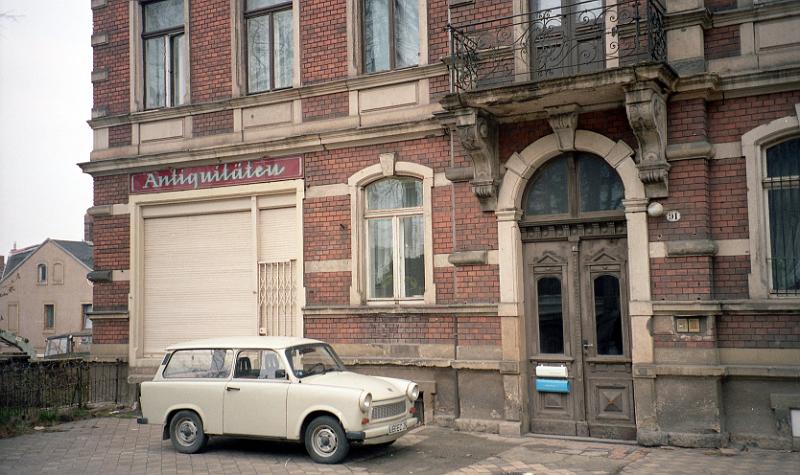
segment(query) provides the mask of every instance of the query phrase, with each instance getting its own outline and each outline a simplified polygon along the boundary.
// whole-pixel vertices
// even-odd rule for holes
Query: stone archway
[[[591,131],[575,130],[573,140],[564,140],[555,133],[535,141],[519,153],[512,155],[506,163],[506,171],[499,188],[496,214],[498,221],[500,300],[499,313],[502,318],[504,340],[503,359],[520,361],[520,366],[518,375],[506,375],[506,389],[517,393],[508,397],[507,414],[527,414],[527,393],[526,370],[528,350],[526,344],[525,301],[522,240],[518,222],[521,216],[521,201],[526,185],[537,169],[551,158],[568,151],[588,152],[603,158],[619,175],[623,183],[625,198],[623,202],[627,226],[629,275],[628,308],[631,321],[632,358],[633,365],[653,363],[653,347],[652,338],[647,328],[648,319],[653,315],[650,297],[649,249],[646,211],[648,200],[637,166],[633,159],[634,151],[622,141],[615,141]],[[639,394],[652,394],[652,381],[634,380],[636,419],[637,428],[654,426],[655,416],[648,396],[640,399],[648,402],[640,404]],[[522,431],[527,431],[527,419],[520,417]]]

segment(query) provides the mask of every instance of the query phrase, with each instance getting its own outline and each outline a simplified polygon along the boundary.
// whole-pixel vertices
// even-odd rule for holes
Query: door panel
[[[232,379],[227,385],[224,397],[224,434],[233,434],[272,437],[286,437],[286,404],[289,382],[285,381],[256,380],[252,381]]]
[[[612,239],[586,239],[572,236],[568,241],[529,243],[525,245],[526,287],[528,306],[528,331],[531,391],[531,431],[543,433],[629,439],[635,437],[630,349],[630,332],[627,311],[626,240],[622,238]],[[567,369],[570,393],[538,392],[535,387],[537,365],[564,365]],[[563,351],[557,352],[559,348],[555,330],[560,316],[563,327]],[[561,283],[561,293],[555,283],[557,278]]]

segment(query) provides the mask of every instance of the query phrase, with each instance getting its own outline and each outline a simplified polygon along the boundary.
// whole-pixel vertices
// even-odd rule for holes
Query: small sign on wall
[[[675,210],[671,210],[666,213],[666,220],[670,222],[676,222],[680,220],[681,219],[681,215],[679,211]]]
[[[570,392],[569,384],[569,380],[559,379],[552,379],[536,378],[536,390],[539,392],[566,393]]]

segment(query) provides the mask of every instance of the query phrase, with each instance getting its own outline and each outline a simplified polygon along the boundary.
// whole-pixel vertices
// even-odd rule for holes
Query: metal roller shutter
[[[146,218],[144,224],[144,281],[143,350],[146,355],[160,354],[169,344],[192,339],[256,334],[258,323],[256,313],[257,303],[254,285],[253,237],[250,211],[213,214],[201,214],[189,216]]]

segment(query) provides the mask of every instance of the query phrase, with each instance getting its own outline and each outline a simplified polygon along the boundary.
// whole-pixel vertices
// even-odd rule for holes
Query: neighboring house
[[[93,267],[92,245],[88,242],[47,239],[41,244],[11,252],[0,280],[0,327],[30,340],[39,354],[44,353],[45,340],[48,336],[91,328],[91,321],[88,317],[92,303],[92,284],[86,277]]]
[[[285,334],[327,339],[356,370],[420,381],[427,421],[487,431],[637,439],[643,443],[718,447],[731,441],[792,448],[790,413],[800,406],[800,3],[796,0],[205,0],[93,0],[94,149],[81,168],[94,179],[95,271],[93,352],[128,358],[132,382],[150,378],[170,343],[207,336]]]

